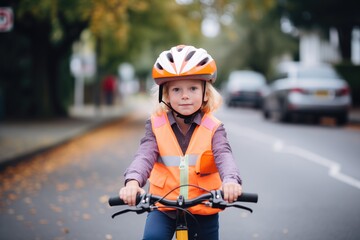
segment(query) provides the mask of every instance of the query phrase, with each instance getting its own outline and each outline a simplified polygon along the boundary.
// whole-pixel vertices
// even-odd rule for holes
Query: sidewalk
[[[69,108],[69,113],[70,117],[61,119],[45,120],[33,120],[5,122],[0,122],[0,169],[8,164],[9,164],[31,156],[61,144],[77,136],[79,136],[87,132],[111,121],[124,117],[134,109],[134,105],[130,99],[120,105],[96,107],[92,105],[86,106],[80,109]]]

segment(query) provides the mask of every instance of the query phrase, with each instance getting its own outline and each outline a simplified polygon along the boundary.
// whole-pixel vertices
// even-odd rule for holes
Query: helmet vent
[[[195,51],[191,51],[190,54],[189,52],[185,59],[185,61],[189,61],[191,57],[195,54]]]
[[[202,66],[206,64],[208,62],[209,58],[207,56],[206,58],[202,60],[202,61],[198,63],[198,66]]]
[[[163,70],[163,67],[158,63],[156,63],[156,67],[161,70]]]
[[[171,63],[174,63],[174,61],[173,57],[171,53],[167,53],[167,55],[166,55],[168,59]]]

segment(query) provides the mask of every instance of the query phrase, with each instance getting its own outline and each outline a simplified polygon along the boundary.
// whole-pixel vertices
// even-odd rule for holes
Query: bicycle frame
[[[188,240],[188,228],[185,219],[185,215],[183,211],[177,210],[177,224],[175,232],[176,240]]]
[[[177,209],[176,212],[176,225],[175,234],[176,240],[188,240],[188,228],[187,226],[185,213],[183,210],[179,209]],[[185,205],[185,200],[183,196],[181,195],[180,195],[177,200],[177,204],[178,206],[182,206]]]

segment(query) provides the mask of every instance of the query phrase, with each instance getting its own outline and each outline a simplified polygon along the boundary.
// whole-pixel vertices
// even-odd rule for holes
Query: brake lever
[[[246,207],[245,206],[234,203],[230,203],[232,204],[227,204],[227,207],[233,207],[238,208],[249,211],[251,213],[254,211],[250,208]]]
[[[116,216],[129,212],[137,212],[138,214],[139,209],[127,209],[123,210],[113,214],[112,216],[113,220]]]

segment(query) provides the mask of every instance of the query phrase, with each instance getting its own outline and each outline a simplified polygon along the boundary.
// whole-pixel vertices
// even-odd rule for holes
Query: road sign
[[[8,7],[0,7],[0,32],[6,32],[11,31],[11,30],[13,27],[13,20],[14,22],[13,12],[12,8]]]

